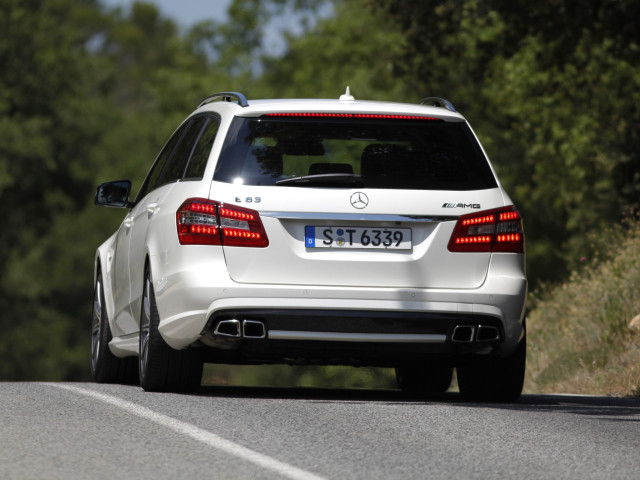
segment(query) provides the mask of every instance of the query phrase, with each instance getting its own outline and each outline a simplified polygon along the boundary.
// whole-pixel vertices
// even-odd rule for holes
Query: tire
[[[159,321],[159,315],[156,303],[150,273],[146,270],[140,323],[139,348],[139,370],[140,384],[145,391],[158,391],[191,392],[197,390],[201,382],[203,363],[201,352],[196,349],[175,350],[166,344],[158,329]]]
[[[453,367],[437,367],[429,366],[424,368],[410,367],[402,367],[396,368],[396,380],[399,388],[407,393],[418,394],[433,394],[446,392],[449,388],[451,384],[453,372]]]
[[[135,357],[119,358],[114,355],[109,348],[108,344],[112,340],[112,336],[106,310],[102,274],[98,272],[94,293],[91,334],[91,374],[95,381],[101,383],[138,384],[138,371]]]
[[[465,400],[480,401],[513,402],[519,398],[522,392],[525,374],[526,358],[526,325],[524,325],[525,333],[516,350],[511,356],[504,358],[475,358],[473,363],[457,367],[457,375],[460,393]]]

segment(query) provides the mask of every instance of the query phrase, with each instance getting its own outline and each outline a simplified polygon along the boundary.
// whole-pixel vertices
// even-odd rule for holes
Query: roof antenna
[[[347,85],[345,94],[344,94],[339,97],[339,101],[347,101],[351,102],[356,100],[355,99],[350,93],[350,87],[348,86]]]

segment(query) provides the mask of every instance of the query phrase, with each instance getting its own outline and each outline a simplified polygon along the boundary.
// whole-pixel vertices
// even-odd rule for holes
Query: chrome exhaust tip
[[[260,321],[248,320],[244,320],[242,325],[243,335],[246,338],[266,338],[266,329],[264,323]]]
[[[500,332],[498,328],[494,326],[479,325],[476,339],[479,342],[487,342],[496,341],[500,340]]]
[[[474,339],[476,328],[475,326],[459,325],[454,328],[451,338],[452,342],[463,343],[469,343],[474,341]]]
[[[241,326],[240,321],[235,319],[229,320],[222,320],[218,322],[214,331],[214,335],[225,337],[229,337],[238,338],[241,336]]]

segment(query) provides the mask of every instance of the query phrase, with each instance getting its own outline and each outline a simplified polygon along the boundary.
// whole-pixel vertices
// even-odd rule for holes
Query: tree
[[[264,58],[264,73],[257,87],[257,95],[264,96],[299,98],[338,98],[349,85],[356,98],[418,101],[421,93],[408,91],[404,80],[396,75],[393,62],[403,52],[404,38],[400,33],[389,29],[383,18],[364,8],[360,1],[336,1],[334,5],[334,14],[330,17],[320,21],[306,34],[300,37],[288,36],[289,48],[281,57]]]
[[[488,0],[408,2],[386,0],[370,3],[371,7],[386,14],[403,33],[408,48],[394,62],[398,71],[417,87],[451,98],[476,127],[505,184],[525,217],[530,279],[557,279],[590,251],[585,234],[620,218],[624,211],[637,206],[640,196],[640,153],[637,148],[640,140],[640,69],[637,62],[640,45],[640,2],[633,0],[614,2],[564,0],[535,4],[523,1]]]
[[[61,297],[56,294],[65,289],[68,279],[52,275],[50,259],[52,252],[48,237],[56,228],[58,215],[78,213],[86,199],[85,193],[92,183],[90,156],[91,143],[99,133],[90,113],[95,104],[83,101],[87,96],[92,63],[85,53],[85,44],[101,21],[93,1],[74,2],[63,0],[48,2],[7,0],[0,14],[0,29],[3,33],[0,43],[0,150],[0,208],[3,213],[3,226],[0,230],[0,269],[3,273],[0,288],[0,323],[3,334],[0,343],[0,378],[49,378],[62,375],[74,361],[76,351],[66,348],[68,339],[77,336],[67,315],[60,312],[66,308],[78,309],[73,303],[77,296]],[[81,227],[73,225],[74,239],[82,235]]]
[[[0,14],[0,138],[0,207],[3,213],[0,258],[0,329],[0,379],[88,379],[93,260],[95,248],[113,232],[122,218],[122,211],[99,210],[91,205],[96,184],[123,174],[140,183],[164,141],[204,94],[210,64],[178,32],[173,22],[161,18],[152,5],[135,4],[127,17],[119,11],[103,12],[96,0],[6,1]]]

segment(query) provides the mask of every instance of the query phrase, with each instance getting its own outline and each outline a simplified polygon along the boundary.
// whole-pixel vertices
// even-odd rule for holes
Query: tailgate
[[[474,200],[463,198],[461,209],[451,208],[452,193],[415,191],[363,190],[265,187],[257,194],[261,204],[256,204],[269,240],[268,248],[223,247],[229,275],[234,281],[242,283],[320,286],[411,288],[477,288],[484,282],[491,257],[490,253],[451,253],[447,248],[458,214],[469,213],[464,204],[491,208],[502,205],[502,197],[498,189],[485,192],[479,200],[476,192]],[[358,193],[364,194],[368,201],[365,214],[351,205],[351,197]],[[455,192],[455,199],[471,195],[467,192]]]

